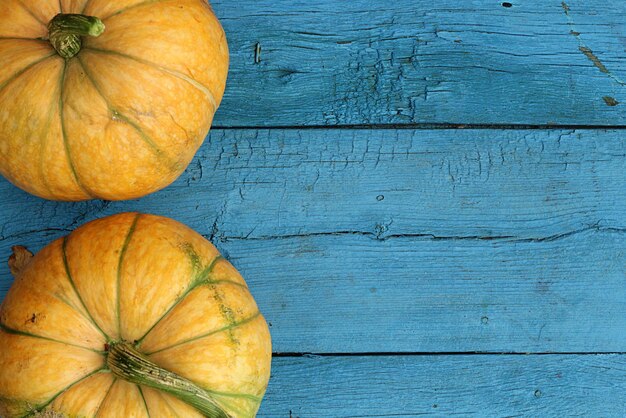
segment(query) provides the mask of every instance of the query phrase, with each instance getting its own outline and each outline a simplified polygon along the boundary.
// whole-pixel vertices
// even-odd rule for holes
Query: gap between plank
[[[467,352],[360,352],[348,353],[344,352],[332,353],[307,353],[283,352],[273,353],[273,358],[297,358],[302,357],[307,358],[330,357],[400,357],[413,356],[417,357],[436,356],[549,356],[554,355],[558,356],[569,355],[626,355],[626,352],[533,352],[511,352],[469,351]]]
[[[222,126],[216,125],[212,126],[211,130],[347,130],[351,129],[370,130],[447,130],[455,129],[464,130],[580,130],[626,130],[626,125],[548,125],[512,124],[459,124],[437,123],[416,123],[412,124],[365,124],[343,125],[312,125],[300,126],[296,125],[274,126]]]

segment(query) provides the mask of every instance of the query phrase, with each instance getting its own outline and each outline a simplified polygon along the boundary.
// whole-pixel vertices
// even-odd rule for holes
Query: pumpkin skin
[[[221,257],[214,246],[194,231],[168,218],[131,213],[126,213],[91,222],[77,229],[67,237],[54,241],[29,260],[19,272],[0,309],[0,415],[4,418],[21,417],[36,412],[65,417],[198,417],[206,416],[188,404],[166,392],[131,383],[113,374],[107,363],[114,343],[125,340],[163,369],[188,379],[209,392],[219,406],[232,417],[255,417],[267,386],[271,363],[271,341],[267,325],[243,279],[231,264]]]
[[[138,198],[161,189],[172,183],[183,172],[206,137],[225,88],[229,59],[227,42],[223,29],[205,0],[2,0],[0,13],[0,174],[22,189],[46,199],[72,201],[93,199],[118,200]],[[101,18],[107,29],[98,37],[84,36],[82,50],[73,58],[63,59],[48,41],[48,23],[60,12],[67,14],[82,14]]]

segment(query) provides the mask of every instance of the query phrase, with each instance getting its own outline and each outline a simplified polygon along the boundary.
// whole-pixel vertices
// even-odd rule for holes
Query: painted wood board
[[[273,364],[273,375],[266,398],[260,410],[259,417],[300,418],[431,417],[463,416],[468,417],[570,417],[574,416],[620,418],[626,415],[626,360],[623,355],[517,356],[497,355],[493,356],[403,356],[276,358]]]
[[[214,130],[184,175],[171,187],[139,201],[114,203],[99,201],[76,203],[49,202],[26,195],[2,180],[2,211],[1,238],[15,237],[32,230],[68,228],[93,217],[125,210],[157,211],[177,218],[204,232],[216,227],[215,237],[255,239],[341,232],[370,233],[379,238],[401,235],[423,235],[435,238],[528,239],[549,239],[587,229],[621,229],[626,218],[626,137],[618,130],[477,130]]]
[[[186,223],[215,242],[244,274],[272,327],[276,352],[348,353],[353,352],[534,352],[625,351],[626,267],[625,263],[626,151],[620,131],[570,130],[216,130],[182,178],[165,191],[137,202],[55,203],[33,198],[3,182],[0,187],[3,197],[0,257],[7,258],[11,244],[26,244],[35,250],[87,220],[122,211],[138,210],[169,216]],[[11,281],[6,268],[0,277],[2,295]]]
[[[231,53],[231,71],[226,95],[215,121],[218,126],[314,126],[372,124],[437,124],[626,125],[626,9],[621,1],[581,0],[540,0],[508,2],[512,7],[504,7],[502,1],[404,0],[381,2],[359,0],[338,3],[332,0],[278,2],[268,0],[216,1],[212,3],[227,32]]]

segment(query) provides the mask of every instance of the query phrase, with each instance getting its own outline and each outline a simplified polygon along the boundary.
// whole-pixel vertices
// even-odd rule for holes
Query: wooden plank
[[[217,1],[212,3],[228,34],[232,63],[226,96],[215,121],[218,126],[278,126],[433,123],[473,124],[533,124],[626,125],[626,56],[623,51],[626,40],[626,9],[621,1],[586,0],[512,1],[512,7],[504,7],[500,1],[482,0],[467,2],[452,0],[399,0],[388,2],[356,0],[339,4],[333,0],[279,2],[268,0]]]
[[[125,210],[154,211],[174,217],[209,235],[215,223],[217,238],[245,238],[256,239],[295,235],[329,234],[341,231],[371,233],[381,238],[397,235],[423,235],[437,237],[544,239],[587,229],[623,228],[626,216],[626,141],[621,131],[569,130],[274,130],[215,130],[186,172],[175,184],[161,192],[138,201],[113,203],[98,201],[75,204],[48,202],[28,196],[2,180],[0,192],[2,196],[0,238],[16,238],[28,231],[68,229],[92,218]]]
[[[272,381],[258,417],[308,418],[405,417],[429,416],[500,417],[554,417],[579,416],[613,418],[626,416],[626,359],[624,355],[542,356],[499,356],[432,356],[285,358],[274,359]]]
[[[364,130],[358,131],[334,130],[215,131],[183,177],[167,190],[136,202],[93,202],[74,204],[41,201],[1,182],[0,258],[7,258],[10,245],[25,244],[35,250],[87,220],[130,209],[170,216],[184,222],[213,240],[245,275],[272,327],[276,352],[433,352],[437,351],[596,352],[624,351],[626,318],[620,314],[626,307],[625,265],[626,233],[626,144],[619,131]],[[10,282],[7,268],[0,274],[0,291],[3,295]]]
[[[324,353],[343,352],[456,352],[479,351],[502,352],[606,352],[623,351],[626,346],[626,319],[621,313],[626,307],[625,264],[626,234],[590,231],[554,241],[509,243],[466,240],[436,240],[408,237],[378,241],[367,236],[303,237],[298,239],[226,242],[220,245],[248,279],[263,311],[271,323],[275,351]]]

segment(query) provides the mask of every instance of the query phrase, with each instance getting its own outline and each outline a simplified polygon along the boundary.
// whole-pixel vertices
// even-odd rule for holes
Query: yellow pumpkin
[[[213,245],[192,230],[170,219],[149,215],[126,213],[94,221],[79,228],[68,236],[53,242],[33,257],[22,248],[17,247],[10,263],[16,278],[0,309],[0,416],[4,418],[31,416],[92,417],[255,417],[269,379],[271,360],[271,341],[267,325],[245,283],[233,266],[221,256]]]
[[[97,198],[115,200],[137,198],[166,187],[183,172],[208,133],[214,114],[222,99],[228,70],[228,48],[222,27],[205,0],[2,0],[0,14],[0,173],[17,186],[33,194],[47,199],[75,201]]]

